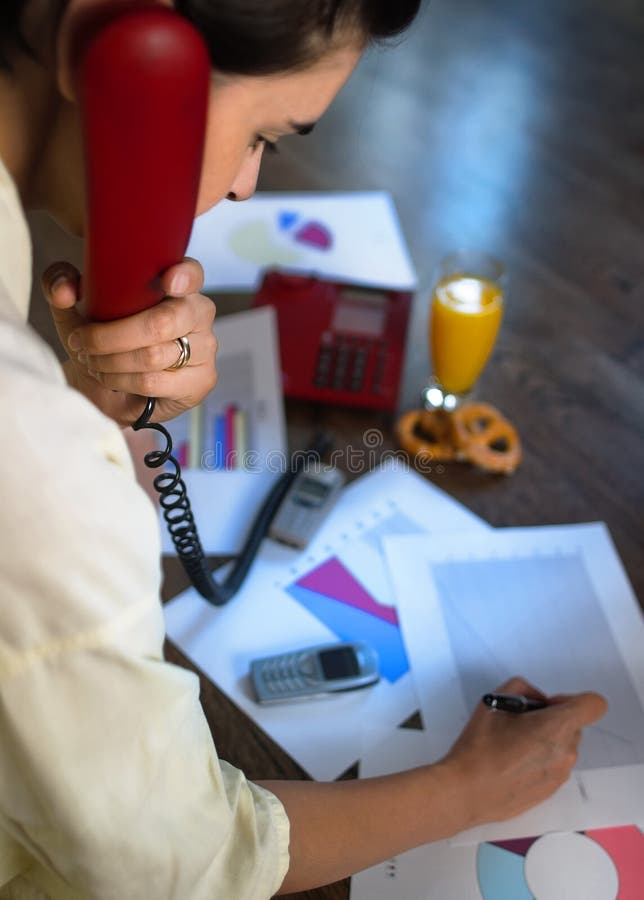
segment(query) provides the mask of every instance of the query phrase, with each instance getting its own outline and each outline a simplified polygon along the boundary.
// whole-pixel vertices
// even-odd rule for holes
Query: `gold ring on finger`
[[[188,365],[191,357],[191,350],[189,340],[187,336],[185,336],[173,339],[179,350],[179,355],[176,361],[171,366],[167,367],[166,371],[175,371],[183,368]]]

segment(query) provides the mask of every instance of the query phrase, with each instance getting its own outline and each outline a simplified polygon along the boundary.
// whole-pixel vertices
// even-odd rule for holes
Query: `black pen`
[[[543,708],[547,705],[547,701],[530,698],[523,695],[513,695],[494,693],[486,693],[482,699],[483,703],[491,709],[507,712],[516,713],[523,713]]]

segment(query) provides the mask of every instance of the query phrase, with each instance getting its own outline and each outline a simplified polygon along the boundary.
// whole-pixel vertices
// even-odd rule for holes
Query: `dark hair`
[[[228,0],[176,0],[176,8],[195,24],[206,40],[214,67],[226,73],[245,75],[261,75],[302,68],[314,62],[330,45],[354,35],[365,44],[395,36],[407,28],[417,14],[421,0]]]
[[[203,35],[209,48],[213,65],[221,71],[233,74],[260,75],[301,68],[313,62],[334,42],[355,34],[359,40],[368,43],[397,35],[409,25],[417,13],[421,0],[227,0],[176,0],[176,9],[192,22]],[[11,54],[17,50],[29,53],[30,49],[23,38],[20,26],[21,16],[27,0],[0,0],[0,68],[9,69]]]
[[[26,0],[0,0],[0,69],[10,69],[10,54],[18,48],[24,52],[30,51],[22,35],[20,23],[22,13]]]

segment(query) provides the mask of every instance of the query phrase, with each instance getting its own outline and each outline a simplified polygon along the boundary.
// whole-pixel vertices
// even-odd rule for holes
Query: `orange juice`
[[[470,390],[478,379],[493,349],[501,321],[503,309],[503,294],[499,284],[486,278],[459,273],[448,276],[439,281],[434,291],[431,310],[430,335],[434,375],[448,393],[461,394]]]

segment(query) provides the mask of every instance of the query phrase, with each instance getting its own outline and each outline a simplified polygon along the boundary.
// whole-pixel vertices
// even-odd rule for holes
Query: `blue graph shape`
[[[370,644],[378,653],[381,673],[392,684],[409,671],[409,665],[399,628],[395,625],[343,602],[303,587],[295,583],[286,588],[287,592],[314,615],[343,641],[351,641],[362,640]]]
[[[478,847],[477,856],[477,872],[480,890],[484,900],[534,900],[533,895],[528,888],[525,878],[524,870],[525,860],[524,856],[515,854],[488,843],[483,843]]]
[[[281,211],[278,215],[278,227],[280,231],[285,231],[291,228],[299,219],[299,214],[289,211]]]

